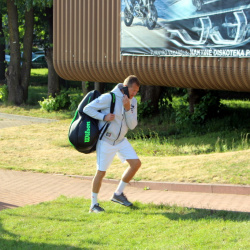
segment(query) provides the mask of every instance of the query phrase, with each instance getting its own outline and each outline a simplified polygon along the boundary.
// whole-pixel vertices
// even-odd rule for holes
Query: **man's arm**
[[[106,109],[110,107],[111,99],[111,95],[109,94],[104,94],[94,100],[84,107],[83,112],[91,117],[95,119],[100,120],[110,121],[111,118],[112,120],[112,116],[109,114],[106,115],[98,111]],[[114,116],[113,113],[112,115]]]
[[[128,105],[124,104],[125,112],[125,117],[128,128],[132,130],[136,127],[138,123],[137,118],[137,102],[134,98],[135,101],[132,101],[130,105],[130,101],[129,103],[129,107],[128,109]]]

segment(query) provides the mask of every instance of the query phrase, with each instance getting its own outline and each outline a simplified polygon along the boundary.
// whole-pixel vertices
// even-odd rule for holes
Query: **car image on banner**
[[[250,0],[153,0],[121,0],[121,55],[178,56],[234,57],[250,57]]]
[[[32,59],[31,63],[31,67],[34,68],[48,68],[47,61],[46,63],[45,55],[41,55],[43,54],[39,55]]]

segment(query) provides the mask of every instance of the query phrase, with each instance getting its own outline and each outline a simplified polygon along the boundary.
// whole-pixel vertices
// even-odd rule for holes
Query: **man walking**
[[[93,212],[97,213],[105,211],[99,204],[97,200],[97,197],[101,187],[102,181],[108,168],[112,162],[116,153],[122,162],[128,161],[129,166],[122,175],[122,178],[111,200],[120,204],[127,206],[131,206],[133,205],[126,197],[123,192],[126,186],[136,173],[142,164],[135,151],[125,136],[129,128],[130,130],[134,129],[137,125],[137,101],[134,97],[139,90],[140,84],[136,76],[131,75],[126,78],[123,84],[121,83],[117,85],[112,91],[116,97],[114,114],[110,113],[111,94],[107,93],[102,95],[87,105],[83,110],[87,115],[99,120],[99,129],[107,122],[111,123],[104,135],[100,135],[96,148],[97,156],[97,170],[92,183],[92,187],[91,206],[89,212]],[[127,90],[128,96],[126,93]]]

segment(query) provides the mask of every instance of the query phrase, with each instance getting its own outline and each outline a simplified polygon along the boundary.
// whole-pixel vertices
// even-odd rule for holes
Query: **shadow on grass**
[[[40,87],[33,87],[29,89],[28,98],[28,104],[31,105],[38,105],[38,101],[42,101],[44,99],[42,98],[47,98],[48,92],[47,87],[43,87],[39,86]]]
[[[163,205],[157,205],[152,203],[148,204],[142,204],[136,201],[132,207],[128,207],[126,211],[114,211],[116,210],[107,211],[107,213],[112,214],[116,213],[121,214],[128,215],[134,212],[139,213],[140,212],[146,216],[152,215],[156,215],[163,216],[170,220],[178,221],[183,220],[195,221],[204,220],[204,219],[209,221],[214,220],[225,220],[237,222],[242,222],[242,221],[246,222],[250,221],[250,213],[244,212],[238,212],[219,210],[200,209],[183,207]],[[152,212],[144,212],[145,205],[147,208],[147,210],[152,210]]]
[[[11,208],[15,208],[19,206],[17,206],[12,204],[1,202],[0,203],[0,211],[4,209]]]
[[[42,249],[51,249],[55,250],[60,249],[66,250],[64,249],[70,249],[81,250],[82,248],[79,248],[68,245],[57,245],[42,243],[33,243],[24,241],[14,240],[4,240],[0,238],[0,246],[1,250],[19,249],[26,250],[33,249],[37,250]],[[92,248],[83,248],[85,249],[94,249]],[[16,237],[18,238],[17,235]]]
[[[194,212],[186,213],[188,214],[172,213],[163,213],[164,216],[171,220],[190,220],[197,221],[203,219],[209,220],[209,221],[214,219],[218,220],[227,220],[236,222],[249,221],[250,221],[250,217],[249,213],[237,212],[222,211],[208,210],[195,210]]]
[[[0,248],[1,250],[18,249],[23,249],[21,250],[30,249],[57,249],[73,249],[78,250],[83,249],[81,248],[75,247],[70,245],[60,244],[60,245],[44,243],[35,243],[20,239],[22,235],[14,234],[4,229],[4,228],[0,219]],[[95,245],[99,245],[99,243],[97,242],[91,241],[91,245],[92,244]],[[85,249],[94,249],[92,248],[84,248]],[[28,237],[32,238],[32,234]],[[89,243],[90,243],[90,242],[86,242]]]
[[[162,210],[166,208],[166,212],[160,212],[158,213],[166,217],[170,220],[177,220],[175,221],[184,220],[188,220],[197,221],[206,219],[207,220],[214,220],[212,219],[219,220],[225,220],[237,222],[248,221],[250,221],[250,213],[244,212],[237,212],[220,210],[198,209],[173,206],[149,204],[150,207]]]

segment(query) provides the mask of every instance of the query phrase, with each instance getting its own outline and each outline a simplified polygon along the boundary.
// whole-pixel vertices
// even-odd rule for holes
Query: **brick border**
[[[197,184],[191,183],[160,182],[142,181],[132,181],[128,184],[132,187],[140,188],[144,189],[159,190],[171,191],[182,192],[195,192],[208,193],[227,194],[246,195],[250,195],[250,186],[248,185],[239,185],[217,184],[201,184],[195,183]],[[80,178],[86,180],[90,180],[90,181],[94,178],[92,177],[87,176],[71,175],[67,175],[65,176],[76,178]],[[118,184],[119,180],[111,179],[104,179],[103,182],[105,183]]]

